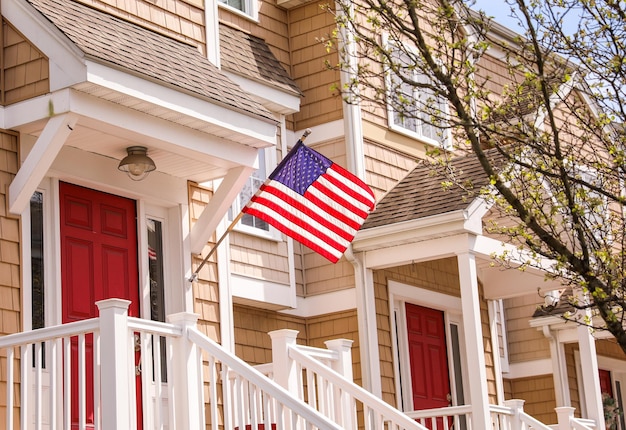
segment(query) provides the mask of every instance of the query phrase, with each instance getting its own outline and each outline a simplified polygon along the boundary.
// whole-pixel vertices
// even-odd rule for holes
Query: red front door
[[[61,267],[62,277],[62,322],[66,323],[96,317],[98,313],[95,302],[107,298],[120,298],[130,300],[129,316],[139,316],[139,299],[137,249],[136,201],[61,182],[59,186],[60,204]],[[86,340],[86,406],[85,417],[88,425],[94,425],[93,366],[92,354],[94,341],[90,335]],[[72,427],[75,428],[79,421],[78,402],[78,369],[76,365],[78,356],[77,339],[73,338],[72,343]],[[141,428],[141,413],[138,413],[138,428]]]
[[[444,319],[443,312],[407,303],[406,308],[407,331],[413,406],[414,410],[418,410],[445,407],[450,406],[450,389]]]
[[[610,397],[613,397],[613,392],[611,378],[611,374],[609,370],[599,369],[599,378],[601,393],[606,394]]]

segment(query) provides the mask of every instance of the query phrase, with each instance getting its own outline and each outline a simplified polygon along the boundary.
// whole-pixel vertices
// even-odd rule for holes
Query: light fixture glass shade
[[[156,166],[153,160],[147,156],[147,148],[142,146],[132,146],[127,148],[128,155],[119,162],[118,169],[127,173],[132,180],[139,181],[143,179],[152,171],[156,169]]]

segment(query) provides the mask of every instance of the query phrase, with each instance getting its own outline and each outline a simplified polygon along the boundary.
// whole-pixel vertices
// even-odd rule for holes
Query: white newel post
[[[512,399],[510,400],[505,400],[504,402],[505,406],[512,409],[513,414],[510,418],[510,430],[523,430],[523,423],[521,419],[521,414],[523,411],[525,401],[520,399]]]
[[[299,398],[298,389],[297,367],[295,361],[289,357],[288,347],[295,346],[298,332],[297,330],[283,329],[269,332],[272,342],[272,357],[274,377],[274,381],[287,390],[296,398]]]
[[[352,355],[351,350],[353,341],[348,339],[337,339],[324,342],[326,347],[338,354],[338,360],[331,362],[331,368],[340,374],[351,382],[353,382]],[[340,400],[341,415],[342,419],[340,423],[344,429],[349,429],[358,428],[357,424],[356,409],[352,407],[352,403],[348,393],[342,392]]]
[[[120,299],[109,299],[96,302],[99,310],[101,365],[101,384],[102,430],[113,430],[126,428],[130,429],[135,427],[137,423],[131,423],[131,409],[135,404],[134,393],[131,398],[131,389],[135,386],[128,382],[134,378],[130,371],[132,366],[128,349],[130,342],[128,324],[128,308],[131,301]]]
[[[172,381],[176,381],[173,406],[174,415],[173,419],[174,425],[170,424],[170,428],[195,429],[205,428],[204,417],[202,360],[200,352],[196,345],[188,339],[188,328],[193,328],[197,325],[198,315],[192,313],[182,312],[166,316],[169,322],[182,328],[183,335],[175,340],[173,346],[173,374]]]
[[[571,421],[574,415],[575,408],[571,407],[556,407],[555,410],[557,414],[557,420],[558,424],[556,428],[558,430],[571,430],[572,428]]]

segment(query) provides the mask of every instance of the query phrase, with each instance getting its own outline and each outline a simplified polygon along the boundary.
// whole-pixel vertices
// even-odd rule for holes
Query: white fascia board
[[[476,206],[471,206],[472,214],[467,210],[461,210],[399,223],[394,223],[359,231],[353,242],[353,248],[355,252],[372,250],[387,246],[391,243],[402,242],[419,242],[423,238],[448,234],[469,233],[478,235],[482,233],[481,217],[486,211],[477,210],[481,205],[480,201]]]
[[[262,83],[252,80],[222,69],[222,72],[245,91],[253,97],[262,99],[261,103],[277,113],[288,115],[300,111],[300,97]]]
[[[406,264],[454,256],[463,252],[467,252],[472,246],[471,244],[472,240],[471,235],[464,233],[450,236],[439,237],[418,242],[399,244],[393,246],[383,247],[367,251],[365,259],[366,263],[368,269],[376,269],[396,266]]]
[[[8,21],[49,59],[50,71],[49,75],[51,92],[86,80],[87,72],[84,54],[76,45],[30,5],[24,0],[4,0],[1,4],[2,15]]]
[[[357,309],[356,300],[356,288],[352,288],[343,290],[311,296],[303,297],[298,296],[296,308],[280,311],[281,313],[304,318],[312,317],[337,312],[339,312]]]
[[[154,117],[154,116],[76,91],[67,89],[13,104],[4,109],[4,129],[19,129],[30,123],[50,118],[50,109],[54,110],[54,115],[72,112],[81,116],[77,123],[133,141],[140,141],[158,148],[171,151],[174,145],[179,154],[197,159],[205,158],[210,164],[216,164],[217,160],[222,160],[222,168],[227,169],[240,165],[257,168],[258,149],[245,145]]]
[[[226,129],[238,134],[247,139],[252,138],[266,143],[270,146],[275,144],[276,128],[276,121],[246,114],[205,100],[200,98],[137,76],[88,60],[87,65],[87,80],[92,83],[130,97],[138,99],[205,122],[214,126]]]

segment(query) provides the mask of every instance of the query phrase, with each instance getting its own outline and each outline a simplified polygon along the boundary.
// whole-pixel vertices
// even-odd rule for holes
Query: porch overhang
[[[528,293],[536,293],[539,288],[543,291],[558,289],[562,285],[557,281],[545,278],[551,265],[547,260],[543,268],[527,267],[519,269],[530,257],[513,245],[482,235],[482,219],[488,208],[485,204],[478,200],[470,205],[467,209],[400,223],[390,224],[361,231],[357,235],[352,245],[353,253],[363,252],[366,266],[370,269],[379,269],[457,256],[468,253],[475,256],[478,276],[482,282],[484,296],[488,299],[512,297]],[[507,267],[503,267],[493,256],[507,254]]]

